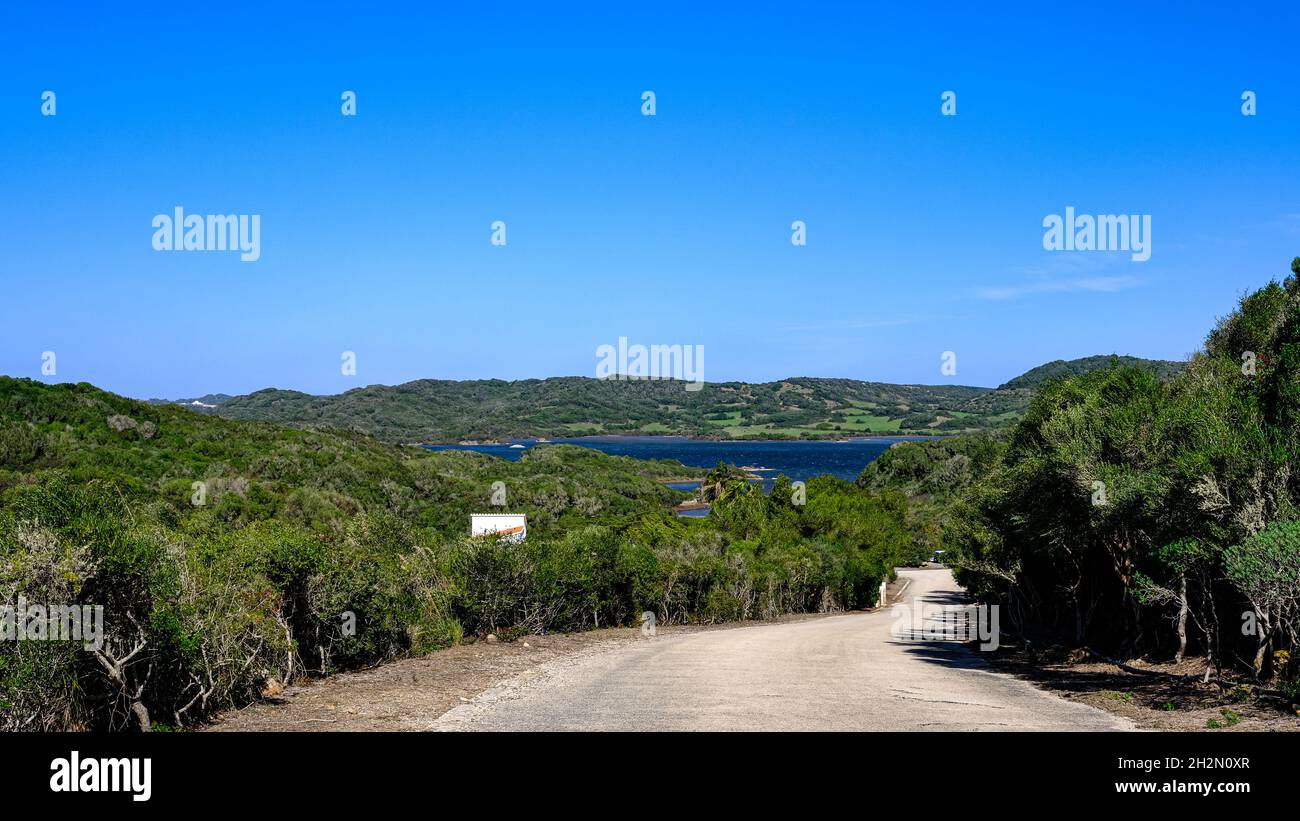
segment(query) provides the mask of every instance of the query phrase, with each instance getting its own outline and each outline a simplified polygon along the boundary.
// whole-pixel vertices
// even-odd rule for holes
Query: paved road
[[[987,669],[979,654],[951,641],[900,638],[893,636],[894,615],[888,609],[802,621],[657,637],[552,663],[540,678],[507,682],[444,714],[431,728],[438,730],[1132,730],[1129,722],[1088,706],[1062,700],[1027,683]],[[914,607],[918,596],[938,605],[955,601],[959,590],[948,569],[900,570],[900,601]]]

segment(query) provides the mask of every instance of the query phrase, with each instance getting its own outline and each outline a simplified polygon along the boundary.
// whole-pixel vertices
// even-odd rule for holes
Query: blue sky
[[[703,344],[707,381],[829,376],[900,382],[994,385],[1047,360],[1114,352],[1161,358],[1185,357],[1240,294],[1284,274],[1300,247],[1300,86],[1295,5],[1142,8],[1134,4],[1000,4],[996,15],[967,3],[915,8],[778,4],[704,14],[697,4],[569,5],[563,12],[497,2],[479,11],[388,5],[357,13],[322,4],[115,10],[7,3],[0,12],[0,373],[40,378],[42,351],[57,353],[57,381],[86,381],[126,395],[176,397],[281,387],[320,392],[415,379],[594,375],[600,344]],[[261,259],[248,264],[232,253],[154,252],[151,219],[180,205],[190,213],[261,214]],[[1069,206],[1087,214],[1151,214],[1152,259],[1138,264],[1125,253],[1044,251],[1042,219]],[[1242,91],[1257,92],[1258,116],[1241,116]],[[342,91],[358,94],[357,117],[340,115]],[[957,117],[941,116],[941,93],[957,92]],[[507,222],[507,246],[489,243],[492,221]],[[357,376],[340,374],[341,351],[357,353]],[[41,116],[42,91],[57,92],[57,116]],[[791,245],[791,221],[806,222],[808,245]],[[641,116],[642,91],[656,92],[657,116]],[[940,374],[942,352],[957,353],[957,375]]]

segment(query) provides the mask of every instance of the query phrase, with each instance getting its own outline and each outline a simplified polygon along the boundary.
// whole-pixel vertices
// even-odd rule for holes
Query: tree
[[[1267,657],[1267,651],[1277,637],[1285,637],[1290,646],[1295,646],[1300,623],[1300,519],[1274,523],[1239,545],[1232,546],[1224,552],[1224,569],[1228,579],[1250,600],[1258,622],[1258,644],[1253,664],[1256,674],[1262,673]]]

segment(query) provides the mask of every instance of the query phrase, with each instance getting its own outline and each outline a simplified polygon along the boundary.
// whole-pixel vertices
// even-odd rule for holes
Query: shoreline
[[[595,441],[625,441],[708,442],[728,444],[749,444],[773,442],[843,444],[865,441],[894,440],[899,441],[916,441],[946,438],[964,434],[865,434],[848,437],[752,437],[739,439],[681,434],[598,434],[552,438],[528,436],[504,439],[446,441],[425,441],[412,444],[421,447],[509,447],[515,444],[527,443],[538,444],[569,444],[580,440]]]

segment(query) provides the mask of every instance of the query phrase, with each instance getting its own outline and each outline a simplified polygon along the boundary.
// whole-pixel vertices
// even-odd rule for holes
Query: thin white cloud
[[[1140,284],[1140,280],[1135,276],[1125,275],[1121,276],[1100,276],[1063,279],[1054,279],[973,289],[970,294],[978,299],[993,300],[1007,300],[1037,294],[1080,292],[1108,293],[1130,289]]]

